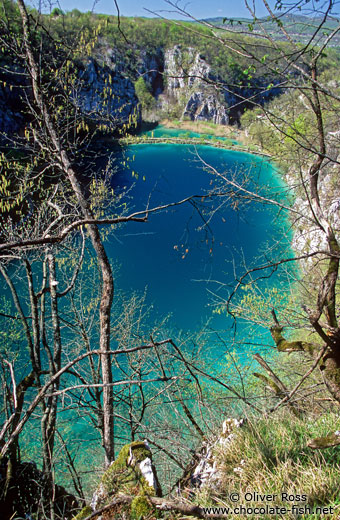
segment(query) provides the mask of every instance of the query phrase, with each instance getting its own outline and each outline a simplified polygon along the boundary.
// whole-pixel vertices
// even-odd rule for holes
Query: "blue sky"
[[[185,7],[189,11],[197,18],[204,18],[220,16],[233,17],[250,16],[248,11],[244,6],[243,0],[192,0],[191,2],[183,1],[178,3],[181,7]],[[127,16],[152,16],[145,9],[158,12],[162,15],[169,18],[178,18],[164,0],[117,0],[121,14]],[[113,14],[117,13],[114,0],[99,0],[95,2],[95,6],[93,0],[61,0],[53,2],[53,7],[59,6],[65,11],[69,11],[76,8],[82,11],[88,11],[94,9],[94,11],[100,13]],[[30,4],[38,8],[38,0],[30,0]],[[257,12],[258,16],[266,14],[263,8]],[[49,11],[50,3],[46,2],[45,11]],[[261,4],[261,1],[255,3]],[[269,3],[273,4],[273,0]]]

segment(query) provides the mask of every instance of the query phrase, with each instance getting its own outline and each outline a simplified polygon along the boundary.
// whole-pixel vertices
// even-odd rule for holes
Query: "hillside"
[[[122,18],[118,28],[117,17],[84,13],[74,10],[64,15],[44,16],[44,22],[51,35],[64,42],[68,49],[67,53],[61,53],[55,66],[60,66],[63,60],[71,60],[82,79],[79,86],[82,105],[88,113],[97,105],[104,104],[100,97],[109,74],[114,80],[113,88],[116,101],[110,105],[122,119],[122,124],[126,124],[137,106],[134,89],[137,93],[143,112],[143,119],[153,121],[170,118],[182,118],[194,121],[209,121],[220,124],[239,124],[240,115],[254,103],[261,105],[280,94],[287,75],[297,75],[296,71],[286,69],[278,49],[267,49],[265,44],[252,37],[247,24],[247,35],[242,34],[242,26],[233,24],[233,45],[237,54],[230,48],[229,33],[220,33],[216,39],[212,28],[192,23],[183,23],[143,18]],[[1,71],[2,90],[0,94],[0,105],[12,109],[12,126],[17,129],[22,117],[15,109],[14,93],[19,89],[9,90],[9,83],[14,80],[11,70],[6,75],[6,64]],[[336,68],[339,63],[338,53],[330,49],[319,68]],[[72,51],[74,38],[80,42],[83,32],[94,39],[90,50],[80,43],[79,48]],[[10,112],[0,115],[0,129],[8,129],[10,125]],[[246,49],[250,50],[258,62],[250,67]],[[50,51],[46,39],[46,54]],[[270,24],[270,32],[277,33]],[[18,75],[16,83],[21,81]],[[266,63],[262,60],[265,54]]]
[[[283,33],[280,28],[282,24],[289,36],[294,42],[305,44],[320,25],[323,25],[323,31],[317,41],[318,45],[322,45],[338,25],[340,20],[335,16],[327,18],[327,23],[323,24],[323,16],[308,16],[296,14],[284,14],[276,13],[277,19],[273,20],[269,17],[263,17],[255,20],[248,18],[239,18],[219,17],[204,19],[203,21],[216,27],[223,30],[232,30],[240,33],[244,32],[257,34],[259,35],[265,33],[269,34],[277,41],[287,41],[288,39]],[[337,48],[340,46],[340,37],[336,33],[328,47]]]
[[[340,192],[338,178],[340,162],[340,84],[337,34],[322,53],[318,46],[335,22],[331,17],[306,49],[310,20],[302,17],[277,18],[274,28],[267,20],[229,24],[236,32],[222,32],[219,19],[212,19],[214,27],[141,18],[121,18],[73,10],[65,15],[58,9],[47,16],[25,6],[24,0],[5,0],[0,6],[0,236],[1,307],[0,312],[0,382],[3,393],[0,435],[0,511],[6,520],[167,520],[248,517],[268,520],[279,515],[292,520],[339,514],[340,438],[340,325],[339,320],[340,226]],[[180,299],[180,270],[183,265],[186,281],[205,282],[211,299],[206,309],[224,325],[215,331],[210,318],[195,328],[173,326],[168,316],[148,301],[142,269],[142,254],[149,274],[175,313]],[[145,122],[151,130],[165,117],[167,126],[187,128],[188,133],[177,137],[137,135]],[[189,299],[179,312],[187,325],[189,312],[205,304],[184,286]],[[283,22],[287,27],[298,43],[282,41],[277,30]],[[196,277],[191,263],[195,246],[204,279]],[[211,266],[219,248],[222,266],[216,276]],[[250,152],[256,147],[256,158],[234,141],[239,134]],[[215,138],[191,135],[196,129],[217,134]],[[252,258],[245,253],[248,242],[258,247]],[[263,26],[272,36],[259,39],[255,34]],[[129,285],[125,291],[119,281],[125,269]],[[161,241],[177,228],[169,248]],[[120,268],[118,247],[128,251]],[[133,287],[130,266],[143,291]],[[231,240],[244,228],[244,243]],[[180,155],[183,150],[182,169],[171,159]],[[135,166],[141,156],[145,169],[141,174]],[[216,219],[222,231],[221,238],[213,231]],[[279,223],[272,233],[270,223]]]

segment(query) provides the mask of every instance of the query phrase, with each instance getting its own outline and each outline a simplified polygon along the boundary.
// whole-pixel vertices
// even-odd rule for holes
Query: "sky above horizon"
[[[229,18],[238,17],[250,17],[250,13],[245,6],[243,0],[211,0],[208,2],[205,0],[192,0],[188,2],[186,1],[177,2],[178,6],[185,9],[198,19],[224,16]],[[176,15],[174,8],[167,4],[165,0],[117,0],[118,7],[122,16],[152,16],[152,12],[167,18],[180,18],[185,19],[185,16]],[[55,7],[59,7],[64,11],[70,11],[75,8],[81,11],[92,11],[99,13],[111,14],[116,15],[117,11],[114,0],[62,0],[50,2],[43,0],[30,0],[29,4],[37,8],[41,2],[43,12],[48,12]],[[262,16],[268,14],[263,6],[262,2],[255,0],[258,7],[256,12],[257,16]],[[272,0],[269,2],[272,6],[275,2]]]

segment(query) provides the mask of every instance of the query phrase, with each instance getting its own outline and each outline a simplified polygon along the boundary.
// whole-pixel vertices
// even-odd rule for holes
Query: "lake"
[[[240,208],[241,202],[236,198],[215,196],[212,200],[204,202],[197,198],[195,206],[187,203],[150,216],[147,223],[130,223],[120,229],[111,237],[108,249],[109,256],[121,266],[116,282],[116,289],[127,292],[136,291],[142,294],[147,287],[147,301],[153,305],[153,318],[161,320],[166,314],[171,314],[169,325],[172,330],[197,331],[209,320],[210,330],[225,331],[232,325],[225,314],[212,313],[217,304],[223,304],[229,290],[234,286],[235,278],[244,272],[245,266],[253,267],[275,239],[281,236],[281,246],[289,248],[289,238],[282,239],[284,232],[284,219],[275,219],[276,214],[270,206],[246,202]],[[240,180],[250,178],[250,186],[265,192],[269,188],[272,194],[282,191],[282,182],[272,165],[261,157],[239,152],[215,148],[211,146],[194,146],[171,144],[141,144],[128,147],[120,161],[115,183],[130,190],[131,210],[144,209],[148,203],[150,208],[180,200],[191,195],[203,196],[213,189],[223,190],[217,178],[203,168],[197,154],[220,172],[228,172],[229,176],[235,176]],[[176,131],[162,128],[161,134],[168,132],[168,136],[181,135]]]
[[[135,292],[142,296],[146,289],[146,303],[153,307],[144,330],[168,316],[163,336],[170,336],[176,340],[179,334],[194,335],[180,348],[194,349],[196,333],[204,329],[204,349],[200,351],[200,363],[213,375],[228,375],[228,383],[233,382],[234,374],[238,384],[237,360],[242,367],[242,381],[246,382],[252,349],[262,353],[261,345],[272,344],[268,329],[259,327],[250,330],[246,322],[238,323],[236,341],[234,335],[234,322],[224,313],[213,313],[216,308],[223,308],[229,291],[235,287],[235,279],[244,273],[246,267],[252,267],[263,261],[263,255],[271,255],[270,246],[289,248],[288,228],[283,214],[278,215],[269,205],[258,204],[229,194],[221,195],[226,189],[217,177],[203,167],[198,155],[218,171],[240,181],[247,181],[247,186],[265,193],[270,192],[271,196],[282,197],[284,186],[273,166],[261,157],[212,147],[165,144],[128,146],[117,160],[118,169],[114,179],[115,190],[128,190],[129,212],[174,202],[196,194],[195,202],[171,207],[158,214],[151,214],[147,223],[131,223],[118,227],[105,244],[115,270],[115,290],[128,296]],[[93,429],[87,410],[78,407],[72,396],[61,403],[58,425],[71,446],[79,466],[86,469],[99,464],[102,454],[98,431]],[[38,415],[21,436],[23,460],[33,458],[39,461],[41,455],[40,436],[40,419]],[[117,418],[116,430],[117,444],[130,440],[125,420],[121,421]],[[263,287],[280,285],[280,276],[276,276],[262,282]],[[118,415],[125,415],[125,402],[118,399],[115,410]],[[66,478],[66,467],[63,462],[58,462],[59,480]],[[144,424],[167,405],[149,409],[150,417],[144,418]],[[237,350],[238,357],[226,355]],[[170,417],[172,404],[165,412]],[[139,404],[137,396],[135,405],[137,411]],[[189,404],[195,408],[195,400]],[[233,400],[229,406],[237,406]]]

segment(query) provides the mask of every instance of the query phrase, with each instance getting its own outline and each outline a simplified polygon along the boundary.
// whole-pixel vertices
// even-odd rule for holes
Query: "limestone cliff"
[[[206,61],[205,57],[190,47],[183,49],[179,46],[176,46],[171,49],[167,50],[164,55],[164,80],[165,86],[163,94],[160,97],[160,105],[163,110],[173,111],[177,109],[179,117],[187,118],[193,121],[209,121],[223,125],[228,124],[229,120],[227,109],[227,105],[221,94],[215,87],[215,82],[216,78],[212,72],[211,67]]]
[[[219,75],[206,57],[194,47],[178,45],[167,48],[163,45],[151,49],[134,47],[126,54],[108,43],[105,39],[101,39],[99,45],[94,48],[89,58],[77,59],[74,68],[76,79],[74,83],[71,98],[84,115],[93,122],[100,124],[110,120],[112,127],[123,127],[132,123],[138,127],[141,121],[141,110],[133,84],[142,76],[155,100],[154,120],[164,116],[171,118],[185,118],[194,121],[208,121],[223,125],[237,121],[246,104],[243,99],[259,93],[259,85],[268,85],[269,78],[255,78],[243,85],[241,79],[237,80]],[[12,93],[6,85],[6,79],[0,75],[0,131],[8,133],[18,132],[27,122],[22,115],[26,110],[17,110],[20,91],[16,88]],[[273,89],[261,89],[261,96],[256,98],[260,104],[281,91]]]
[[[23,125],[25,118],[23,114],[24,106],[21,99],[24,94],[23,70],[14,65],[9,69],[8,64],[0,62],[0,142],[6,142],[7,137],[18,132]]]
[[[86,119],[96,124],[107,124],[112,131],[125,125],[131,128],[137,128],[141,122],[141,114],[133,83],[130,79],[119,70],[104,63],[100,64],[95,58],[91,57],[87,60],[77,61],[74,65],[74,74],[76,79],[73,83],[70,99],[82,113]],[[12,134],[22,133],[30,118],[25,99],[30,90],[27,84],[25,92],[22,78],[23,72],[14,66],[8,66],[2,70],[0,76],[0,136],[10,138]]]
[[[138,102],[132,82],[120,72],[110,68],[109,66],[102,66],[95,60],[91,58],[87,62],[78,64],[79,70],[78,72],[79,82],[73,93],[73,100],[85,116],[98,123],[103,122],[109,122],[112,127],[120,127],[129,124],[136,127],[140,124],[141,116],[138,106]]]

